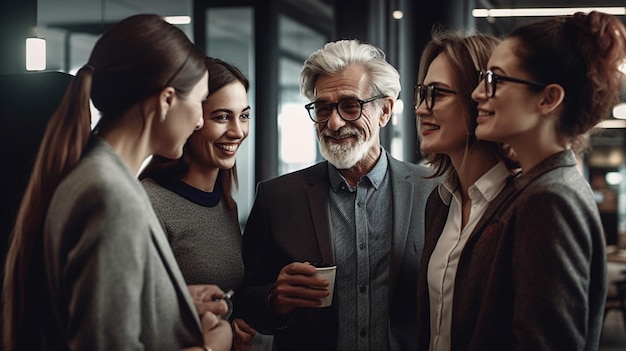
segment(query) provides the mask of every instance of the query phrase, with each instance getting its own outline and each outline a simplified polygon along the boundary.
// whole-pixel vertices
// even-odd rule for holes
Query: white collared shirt
[[[449,351],[451,346],[451,327],[454,284],[459,259],[468,238],[490,203],[504,187],[507,177],[511,174],[501,161],[478,179],[468,190],[471,206],[469,218],[465,227],[461,230],[462,213],[461,192],[459,184],[452,184],[448,178],[437,189],[444,204],[450,205],[446,223],[430,259],[427,274],[430,304],[430,324],[431,334],[429,350],[434,351]]]

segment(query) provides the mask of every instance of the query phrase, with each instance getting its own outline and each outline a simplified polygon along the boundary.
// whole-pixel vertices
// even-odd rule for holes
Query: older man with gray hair
[[[301,93],[313,102],[305,105],[316,129],[320,150],[326,161],[258,184],[255,202],[244,232],[243,253],[246,272],[243,309],[251,323],[263,333],[274,334],[274,350],[416,350],[416,285],[424,237],[424,207],[427,196],[435,186],[436,180],[423,178],[433,172],[426,168],[394,159],[380,144],[380,130],[388,124],[401,87],[397,70],[385,60],[385,54],[374,46],[354,40],[342,40],[326,44],[306,61],[300,75]],[[329,281],[317,277],[315,263],[325,263],[337,266],[332,305],[320,308],[321,299],[329,295]]]

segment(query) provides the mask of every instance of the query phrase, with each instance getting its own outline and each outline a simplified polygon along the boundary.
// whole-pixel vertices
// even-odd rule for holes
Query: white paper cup
[[[321,299],[322,303],[319,307],[329,307],[332,303],[336,271],[336,266],[331,266],[329,267],[316,267],[317,272],[316,275],[329,281],[329,287],[328,285],[329,295],[325,298]]]

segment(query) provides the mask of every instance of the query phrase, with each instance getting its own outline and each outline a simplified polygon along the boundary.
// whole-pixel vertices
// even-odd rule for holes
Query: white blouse
[[[448,179],[439,185],[438,192],[443,202],[450,206],[446,223],[430,259],[427,272],[430,306],[430,322],[431,336],[429,350],[434,351],[449,351],[451,346],[451,327],[454,284],[458,262],[466,242],[471,233],[491,202],[503,188],[507,177],[511,174],[504,164],[500,162],[478,179],[468,190],[471,206],[469,219],[465,227],[461,231],[462,209],[460,186],[453,184]]]

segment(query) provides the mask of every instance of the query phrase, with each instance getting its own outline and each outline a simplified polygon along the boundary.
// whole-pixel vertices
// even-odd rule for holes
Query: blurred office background
[[[344,38],[356,38],[376,45],[386,52],[389,60],[401,73],[403,88],[391,123],[383,131],[383,144],[395,157],[411,162],[420,162],[419,146],[416,138],[412,96],[417,74],[419,55],[434,26],[455,29],[475,29],[498,36],[505,35],[513,25],[537,18],[540,14],[519,16],[512,11],[531,8],[596,8],[613,12],[626,23],[624,0],[315,0],[21,0],[3,1],[0,7],[0,75],[1,158],[4,162],[0,214],[0,257],[4,257],[7,240],[33,157],[47,117],[56,105],[71,74],[87,62],[90,51],[100,34],[119,19],[138,13],[154,13],[164,16],[179,27],[210,56],[221,58],[236,65],[250,78],[251,87],[249,95],[252,112],[251,133],[238,153],[240,184],[237,196],[242,227],[253,204],[256,182],[313,164],[320,160],[314,130],[303,106],[307,101],[300,96],[297,78],[304,59],[329,41]],[[617,258],[626,247],[626,97],[622,94],[622,102],[590,138],[592,149],[587,154],[581,167],[596,194],[607,236],[607,243]],[[605,344],[604,350],[626,350],[626,319],[622,321],[616,310],[615,317],[609,315],[615,333]],[[26,38],[46,47],[27,57]]]

